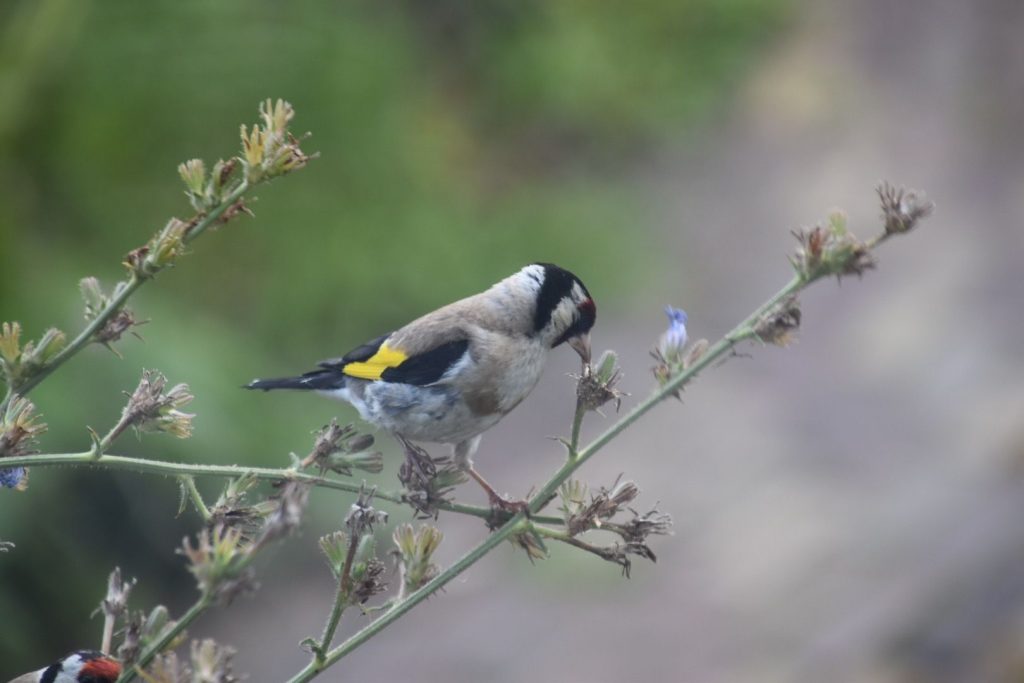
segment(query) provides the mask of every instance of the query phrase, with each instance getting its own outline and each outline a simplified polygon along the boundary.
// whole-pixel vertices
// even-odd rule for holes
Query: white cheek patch
[[[572,299],[577,305],[583,302],[588,298],[580,284],[578,282],[574,282],[571,294]]]
[[[84,662],[80,655],[77,654],[63,661],[62,669],[55,679],[55,683],[77,683],[78,676],[84,666]]]
[[[551,326],[558,334],[566,330],[573,324],[575,317],[576,306],[571,300],[563,299],[552,313]]]

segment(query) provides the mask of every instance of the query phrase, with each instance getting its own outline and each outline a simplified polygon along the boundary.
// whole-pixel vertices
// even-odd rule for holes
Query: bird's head
[[[43,669],[14,679],[11,683],[114,683],[121,674],[122,668],[120,663],[99,651],[81,650],[72,653]]]
[[[527,281],[534,293],[535,303],[532,332],[551,348],[567,342],[580,356],[586,364],[590,362],[590,331],[596,321],[596,306],[587,289],[580,279],[568,271],[550,263],[536,263],[525,267],[516,275]]]

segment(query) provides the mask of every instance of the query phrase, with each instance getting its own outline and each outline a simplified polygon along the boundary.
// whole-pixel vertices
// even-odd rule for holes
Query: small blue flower
[[[665,312],[669,320],[669,327],[665,334],[665,342],[670,346],[680,350],[685,346],[687,339],[687,334],[686,325],[688,318],[686,311],[669,306],[665,306]]]
[[[13,488],[23,490],[26,483],[26,471],[24,467],[15,467],[11,468],[0,469],[0,487]]]

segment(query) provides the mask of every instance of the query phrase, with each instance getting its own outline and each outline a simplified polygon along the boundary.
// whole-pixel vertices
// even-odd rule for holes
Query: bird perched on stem
[[[101,652],[88,650],[81,650],[72,653],[44,668],[34,672],[27,673],[12,680],[8,683],[113,683],[119,678],[122,668],[120,663]]]
[[[588,365],[590,360],[590,331],[596,319],[596,306],[585,286],[575,275],[553,264],[537,263],[527,266],[483,292],[441,307],[390,333],[381,336],[340,357],[318,363],[320,368],[296,377],[254,380],[246,388],[311,390],[352,404],[366,421],[394,433],[409,457],[415,457],[414,441],[452,444],[456,464],[483,487],[493,505],[507,511],[524,510],[525,501],[510,501],[500,496],[474,468],[472,459],[482,434],[518,405],[533,389],[540,377],[549,350],[567,342]]]

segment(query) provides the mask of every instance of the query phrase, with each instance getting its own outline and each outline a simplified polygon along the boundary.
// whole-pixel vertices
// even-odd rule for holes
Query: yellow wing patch
[[[382,343],[376,353],[365,361],[352,362],[345,364],[341,371],[346,375],[357,378],[369,380],[379,380],[386,369],[398,367],[409,357],[404,353]]]

